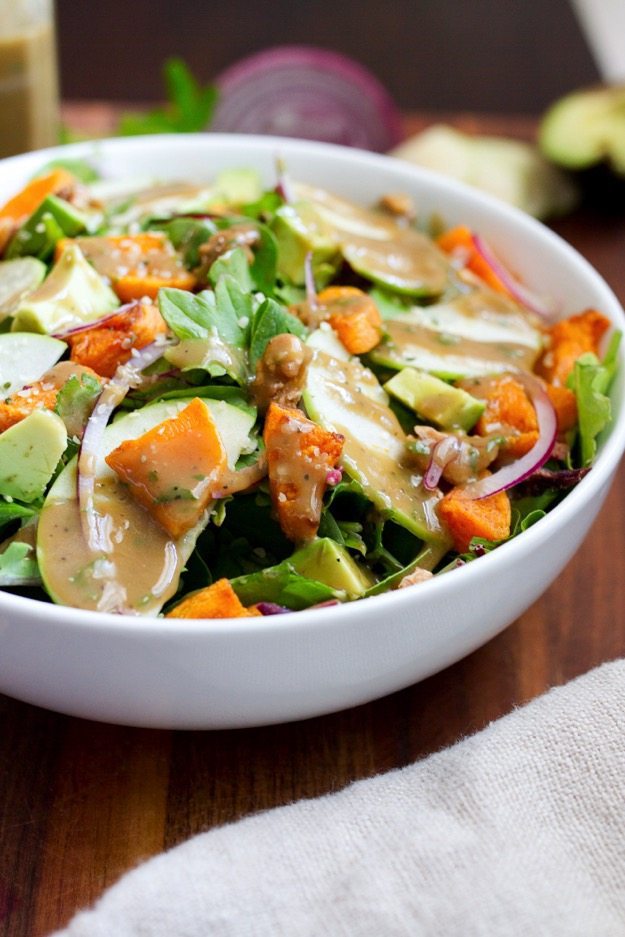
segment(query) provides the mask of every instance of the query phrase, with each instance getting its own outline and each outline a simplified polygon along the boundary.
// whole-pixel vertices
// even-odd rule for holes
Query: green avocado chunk
[[[48,276],[38,289],[28,295],[17,308],[12,326],[12,331],[52,333],[93,321],[120,305],[117,296],[90,265],[77,245],[70,242],[65,248]]]
[[[305,201],[281,206],[276,212],[271,227],[278,245],[278,273],[297,285],[303,286],[305,282],[305,264],[306,258],[310,253],[313,273],[317,286],[323,286],[331,280],[338,270],[341,260],[339,242],[312,203]]]
[[[49,194],[16,233],[9,244],[6,253],[7,260],[28,255],[45,260],[51,256],[58,241],[64,237],[74,237],[86,230],[86,219],[82,212],[63,199]]]
[[[15,498],[26,503],[33,502],[42,496],[56,469],[60,459],[67,445],[67,434],[64,423],[59,416],[48,410],[38,409],[22,420],[0,434],[0,494],[6,497]]]
[[[348,598],[353,599],[362,595],[373,586],[375,579],[368,571],[362,568],[345,548],[330,538],[318,538],[295,551],[288,561],[297,572],[308,578],[324,583],[336,591],[345,593]]]
[[[485,408],[485,403],[460,388],[457,388],[430,374],[407,366],[383,385],[386,391],[414,411],[421,417],[445,429],[460,429],[467,431],[473,427]]]

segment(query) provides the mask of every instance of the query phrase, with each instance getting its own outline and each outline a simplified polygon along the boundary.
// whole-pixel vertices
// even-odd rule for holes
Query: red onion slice
[[[429,462],[423,477],[423,485],[428,490],[434,490],[438,485],[443,472],[446,466],[457,457],[461,449],[460,441],[454,436],[450,436],[445,437],[437,442],[432,448]]]
[[[535,407],[538,424],[538,439],[533,448],[520,458],[490,475],[465,486],[463,492],[467,497],[477,500],[513,487],[528,478],[547,461],[552,452],[557,434],[557,418],[555,410],[541,382],[529,373],[521,372],[514,375],[515,379],[523,383]]]
[[[96,511],[94,501],[96,463],[104,431],[113,412],[131,388],[142,383],[142,371],[161,357],[165,348],[165,342],[155,341],[138,352],[134,351],[130,360],[118,367],[113,377],[103,389],[97,399],[92,412],[87,422],[78,454],[77,475],[77,493],[82,529],[90,550],[97,553],[109,554],[112,549],[109,535],[107,519]]]
[[[216,78],[219,99],[211,126],[212,131],[266,134],[318,140],[385,152],[398,143],[402,137],[400,115],[394,102],[377,78],[355,61],[328,50],[304,46],[285,46],[270,49],[248,57],[230,67]]]
[[[558,305],[548,297],[538,295],[519,282],[493,252],[489,246],[479,235],[474,233],[472,239],[475,250],[489,266],[505,287],[513,298],[528,309],[546,320],[550,320],[558,313]]]
[[[309,306],[312,310],[316,309],[318,304],[316,287],[314,277],[312,262],[312,254],[310,251],[306,254],[304,266],[306,296],[306,300]]]
[[[53,334],[53,337],[62,340],[72,335],[76,335],[85,331],[103,326],[109,321],[118,316],[128,314],[141,304],[139,300],[134,300],[131,302],[123,305],[97,319],[67,329]]]

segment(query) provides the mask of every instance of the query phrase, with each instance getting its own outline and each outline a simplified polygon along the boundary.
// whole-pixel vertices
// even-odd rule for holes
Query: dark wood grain
[[[95,900],[123,871],[196,833],[256,811],[339,789],[352,781],[405,765],[476,730],[547,689],[625,653],[625,584],[623,550],[625,519],[625,478],[623,468],[583,548],[542,598],[502,634],[461,662],[411,688],[362,707],[302,723],[247,730],[216,732],[162,732],[101,725],[54,714],[0,696],[0,937],[42,937],[67,922],[75,911]],[[580,213],[558,223],[557,229],[604,274],[621,299],[625,301],[625,219],[601,219]],[[478,127],[526,136],[532,129],[526,121],[480,119]],[[111,120],[111,110],[74,112],[84,120]],[[415,117],[409,125],[412,130],[429,119]],[[464,115],[458,121],[466,126],[475,119]]]

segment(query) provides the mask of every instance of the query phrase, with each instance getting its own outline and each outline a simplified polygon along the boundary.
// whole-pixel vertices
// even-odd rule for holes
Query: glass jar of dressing
[[[59,107],[53,0],[0,0],[0,156],[7,156],[56,144],[59,137]]]

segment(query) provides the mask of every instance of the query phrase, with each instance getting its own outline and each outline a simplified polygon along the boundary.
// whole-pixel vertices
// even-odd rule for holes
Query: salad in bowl
[[[502,259],[505,248],[468,223],[422,212],[408,192],[386,191],[364,206],[329,188],[299,180],[278,159],[271,184],[244,163],[223,169],[209,179],[101,178],[88,159],[45,162],[0,208],[0,587],[66,606],[105,613],[197,619],[258,617],[346,603],[396,590],[423,588],[428,581],[482,556],[522,533],[552,509],[592,470],[599,435],[610,419],[609,389],[616,372],[620,334],[600,308],[582,306],[561,317],[557,297],[536,294]]]
[[[133,725],[174,728],[224,728],[299,719],[363,703],[420,680],[481,646],[539,597],[578,548],[604,501],[625,444],[622,355],[616,348],[625,319],[617,299],[595,270],[563,240],[527,216],[449,179],[387,157],[324,144],[254,136],[203,134],[98,141],[15,157],[0,165],[0,689],[11,696],[74,715]]]

